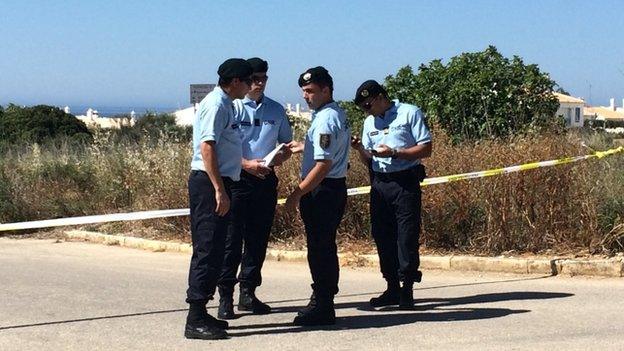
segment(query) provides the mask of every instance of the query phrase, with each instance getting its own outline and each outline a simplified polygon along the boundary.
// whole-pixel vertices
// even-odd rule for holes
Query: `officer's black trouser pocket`
[[[336,232],[344,214],[347,196],[345,178],[336,179],[326,178],[317,188],[302,197],[300,205],[301,216],[305,226],[308,255],[308,261],[313,281],[312,288],[318,298],[331,298],[338,293],[339,268],[336,241]]]

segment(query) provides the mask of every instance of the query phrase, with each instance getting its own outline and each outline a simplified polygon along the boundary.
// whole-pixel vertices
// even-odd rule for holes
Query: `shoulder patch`
[[[320,144],[321,148],[325,149],[329,147],[331,143],[331,134],[320,134]]]

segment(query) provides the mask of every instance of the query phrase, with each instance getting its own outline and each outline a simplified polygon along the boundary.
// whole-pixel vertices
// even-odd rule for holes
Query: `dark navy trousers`
[[[313,282],[312,288],[317,298],[324,299],[333,299],[334,295],[338,293],[339,267],[336,240],[336,233],[345,211],[347,192],[345,178],[325,178],[316,188],[302,197],[300,203],[300,213],[305,226],[307,246],[308,252],[307,256]]]
[[[192,241],[193,253],[191,258],[188,281],[187,298],[187,303],[205,303],[213,298],[223,262],[225,243],[228,225],[231,220],[231,210],[226,216],[221,217],[216,214],[215,190],[206,172],[200,171],[191,171],[188,182]],[[223,181],[227,194],[231,197],[231,188],[233,181],[227,177],[223,177]]]
[[[424,167],[420,165],[410,170],[391,173],[384,173],[374,172],[371,188],[370,199],[371,227],[372,235],[375,241],[380,261],[380,267],[384,278],[388,281],[420,282],[422,274],[419,270],[419,238],[421,226],[421,191],[419,183],[424,177]]]
[[[236,282],[240,282],[241,286],[253,288],[261,285],[262,281],[261,271],[265,258],[277,202],[277,191],[278,179],[273,171],[263,179],[254,176],[242,170],[240,180],[232,185],[231,210],[232,221],[227,231],[224,260],[218,283],[219,289],[226,293],[232,294]],[[240,264],[240,273],[236,276]]]

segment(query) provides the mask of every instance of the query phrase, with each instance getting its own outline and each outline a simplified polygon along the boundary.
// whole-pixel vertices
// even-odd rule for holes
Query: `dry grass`
[[[595,253],[612,253],[624,250],[624,157],[619,155],[603,159],[482,179],[430,186],[423,189],[423,231],[420,242],[429,250],[457,251],[492,254],[507,252],[584,251]],[[186,185],[191,149],[188,143],[173,140],[127,145],[111,145],[105,137],[99,136],[93,146],[80,148],[60,145],[43,149],[36,145],[8,152],[0,160],[0,222],[6,222],[141,210],[184,208],[188,206]],[[613,145],[612,140],[599,136],[584,137],[577,133],[565,135],[545,135],[498,141],[485,141],[474,144],[452,145],[441,131],[434,128],[434,156],[426,161],[428,176],[440,176],[584,154],[592,151],[580,145],[582,140],[599,151]],[[347,211],[339,231],[341,247],[362,251],[371,246],[369,236],[368,195],[349,197]],[[167,219],[105,224],[87,228],[159,238],[188,241],[188,218]],[[286,214],[278,207],[273,233],[274,243],[299,249],[304,245],[302,224],[298,215]],[[300,155],[295,157],[278,170],[280,197],[285,197],[299,178]],[[367,171],[352,152],[348,181],[349,188],[369,184]]]

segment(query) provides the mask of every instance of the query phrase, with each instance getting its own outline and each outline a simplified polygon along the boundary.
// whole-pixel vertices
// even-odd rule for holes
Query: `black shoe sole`
[[[395,301],[397,302],[393,302],[377,303],[369,303],[371,307],[379,307],[394,306],[399,305],[399,301]]]
[[[208,335],[200,333],[197,333],[185,331],[184,335],[186,339],[191,339],[212,340],[220,340],[229,339],[230,337],[227,333],[223,334],[216,334]]]

